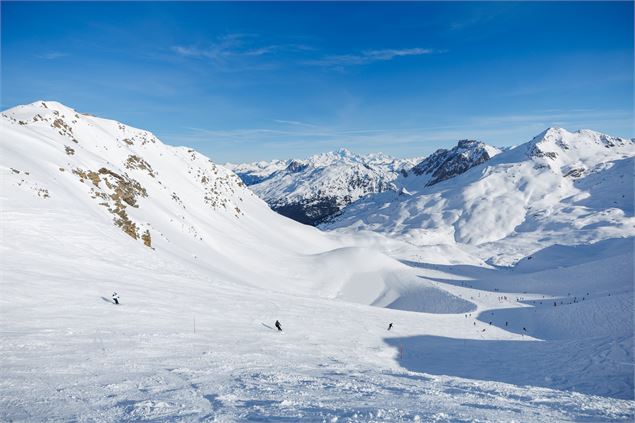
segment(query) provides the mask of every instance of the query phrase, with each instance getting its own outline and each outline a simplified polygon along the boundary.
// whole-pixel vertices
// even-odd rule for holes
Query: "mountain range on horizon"
[[[149,246],[159,237],[168,240],[164,232],[153,230],[152,224],[134,218],[141,200],[148,197],[148,189],[139,177],[159,185],[157,194],[183,208],[190,204],[176,188],[171,189],[157,177],[156,154],[164,161],[167,153],[151,151],[157,144],[174,151],[179,160],[191,161],[186,174],[203,189],[202,203],[211,210],[241,219],[245,212],[245,201],[254,193],[280,214],[323,229],[362,229],[398,236],[416,245],[432,243],[478,245],[507,238],[522,226],[521,234],[531,233],[539,225],[552,225],[556,216],[563,228],[580,222],[580,215],[611,217],[610,224],[600,224],[591,217],[587,226],[598,226],[588,233],[604,232],[617,224],[629,226],[632,218],[633,197],[627,172],[633,161],[635,141],[586,130],[569,132],[561,128],[549,128],[526,143],[501,150],[478,141],[462,140],[450,150],[441,149],[426,158],[398,159],[382,154],[357,155],[345,149],[298,159],[220,166],[188,147],[165,147],[149,132],[77,112],[59,103],[40,101],[3,112],[3,122],[18,130],[40,135],[52,131],[64,140],[64,162],[58,164],[56,178],[70,176],[90,188],[90,196],[112,216],[115,224],[134,239],[141,239]],[[28,182],[29,178],[15,166],[9,166],[13,177],[21,179],[20,186],[28,185],[41,196],[52,195],[42,183]],[[94,161],[101,157],[102,165],[72,165],[87,154]],[[595,197],[602,191],[602,201],[589,201],[585,197]],[[196,225],[190,225],[189,232],[198,236]],[[557,239],[566,239],[566,231],[558,234]],[[80,135],[91,141],[79,143]],[[142,174],[136,179],[130,176],[133,172]],[[108,129],[102,129],[96,122],[105,125]]]
[[[440,149],[426,158],[415,158],[399,159],[380,153],[361,155],[355,154],[344,148],[334,152],[323,153],[304,159],[274,160],[267,162],[260,162],[240,164],[225,164],[228,168],[234,171],[258,196],[266,201],[273,210],[297,221],[314,226],[327,223],[338,215],[350,204],[366,196],[387,191],[399,192],[414,179],[416,183],[430,186],[458,175],[498,154],[500,150],[495,147],[473,140],[460,140],[456,146],[450,149]]]
[[[361,204],[382,197],[375,194],[392,193],[399,195],[409,195],[413,192],[433,191],[431,186],[455,177],[491,159],[500,153],[523,148],[519,144],[501,149],[473,140],[460,140],[454,148],[440,149],[426,158],[399,159],[379,153],[364,155],[355,154],[344,148],[337,151],[315,155],[305,159],[274,160],[240,164],[229,164],[224,165],[234,171],[248,186],[274,210],[301,223],[328,228],[339,227],[335,221],[345,219],[349,206],[357,202]],[[613,137],[590,130],[581,130],[571,133],[561,128],[549,128],[526,143],[532,143],[543,135],[572,138],[572,134],[582,134],[577,138],[584,142],[585,137],[612,139],[625,146],[633,141],[625,138]],[[580,177],[585,169],[572,163],[567,176]]]

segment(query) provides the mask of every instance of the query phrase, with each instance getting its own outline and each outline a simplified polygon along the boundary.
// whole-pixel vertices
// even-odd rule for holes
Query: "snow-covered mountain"
[[[253,191],[279,213],[305,224],[316,225],[329,219],[350,203],[368,194],[395,189],[392,183],[401,172],[405,172],[417,163],[419,159],[398,159],[381,154],[357,155],[346,149],[341,149],[336,152],[330,152],[312,156],[307,159],[292,159],[284,161],[259,162],[250,164],[229,165]]]
[[[459,244],[494,264],[509,265],[548,245],[556,243],[570,245],[600,241],[609,238],[635,235],[635,220],[633,216],[633,167],[635,160],[635,141],[585,130],[572,133],[560,128],[550,128],[526,143],[506,151],[458,176],[431,186],[427,183],[410,183],[406,193],[387,192],[365,198],[350,206],[334,221],[323,226],[329,229],[366,229],[392,235],[418,245],[443,244]],[[429,171],[432,182],[441,175]]]
[[[440,149],[425,159],[418,158],[398,159],[381,154],[357,155],[345,149],[313,156],[305,160],[295,160],[263,162],[235,165],[229,165],[258,196],[263,199],[277,212],[300,222],[312,225],[322,224],[334,218],[347,206],[365,196],[388,191],[399,192],[421,184],[428,186],[458,175],[498,154],[500,150],[481,142],[470,140],[461,140],[453,149]]]
[[[119,250],[122,255],[141,256],[153,262],[173,262],[174,266],[199,268],[204,273],[234,283],[269,289],[357,301],[355,294],[345,286],[355,281],[356,277],[369,271],[367,254],[375,258],[374,271],[393,281],[391,274],[404,266],[387,257],[377,258],[377,252],[346,247],[350,244],[288,219],[274,212],[231,171],[191,149],[165,145],[149,132],[114,121],[83,114],[56,102],[37,102],[29,105],[16,107],[2,113],[1,129],[3,200],[3,217],[6,222],[16,218],[16,224],[6,229],[5,238],[21,238],[25,232],[26,221],[46,218],[39,229],[48,231],[50,237],[33,249],[40,250],[47,244],[52,251],[72,240],[64,234],[81,234],[81,242],[75,241],[68,248],[81,256],[99,245],[106,251]],[[374,302],[381,296],[380,287],[374,299],[363,293],[364,301]],[[354,265],[339,269],[345,261],[361,264],[359,268]]]
[[[250,186],[251,185],[257,184],[268,178],[276,172],[284,170],[294,161],[290,159],[288,160],[282,160],[262,161],[251,163],[236,164],[226,163],[224,166],[236,173],[246,185]]]

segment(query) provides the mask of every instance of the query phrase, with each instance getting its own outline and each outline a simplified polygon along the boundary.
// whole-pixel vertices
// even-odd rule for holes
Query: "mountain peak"
[[[534,142],[539,142],[543,140],[550,140],[561,139],[568,136],[572,134],[572,133],[563,128],[557,127],[549,127],[535,136],[532,140]]]
[[[340,156],[343,157],[347,157],[353,155],[353,154],[351,151],[344,147],[340,148],[339,148],[336,153]]]
[[[5,111],[3,113],[8,113],[12,111],[22,110],[20,111],[47,109],[56,111],[60,112],[64,112],[75,113],[76,111],[72,108],[61,103],[57,101],[47,100],[38,100],[28,104],[19,105]]]
[[[606,148],[621,147],[632,143],[634,141],[623,138],[615,137],[588,129],[582,129],[574,132],[570,132],[565,129],[557,127],[550,127],[536,136],[527,143],[527,153],[531,158],[548,159],[549,163],[563,155],[568,157],[567,161],[590,156],[599,153]]]
[[[476,140],[465,139],[458,141],[456,146],[449,150],[445,149],[439,149],[411,169],[417,176],[426,175],[431,175],[425,185],[430,186],[463,173],[472,167],[476,166],[484,162],[500,152],[499,149]]]
[[[472,148],[485,143],[480,142],[476,140],[466,139],[462,139],[464,140],[459,140],[457,146],[461,148]]]

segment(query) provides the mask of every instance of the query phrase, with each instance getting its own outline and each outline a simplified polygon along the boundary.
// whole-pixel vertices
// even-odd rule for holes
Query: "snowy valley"
[[[220,166],[193,149],[165,145],[150,132],[82,113],[54,101],[41,101],[3,111],[0,123],[2,254],[0,421],[536,421],[632,421],[635,414],[633,371],[633,242],[635,231],[633,194],[635,142],[586,130],[574,132],[552,127],[524,144],[502,150],[471,140],[423,159],[401,160],[382,155],[359,156],[344,150],[299,160]],[[320,227],[305,226],[270,209],[286,214]],[[117,291],[122,303],[114,306],[109,295]],[[278,319],[284,331],[273,328]]]

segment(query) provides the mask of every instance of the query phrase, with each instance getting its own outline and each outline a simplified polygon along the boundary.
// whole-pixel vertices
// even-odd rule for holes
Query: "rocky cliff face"
[[[412,174],[419,176],[428,176],[429,179],[425,182],[425,186],[430,186],[461,174],[469,169],[482,163],[488,160],[500,152],[500,150],[481,142],[473,140],[460,140],[457,146],[449,150],[445,149],[440,149],[422,161],[412,168]]]

